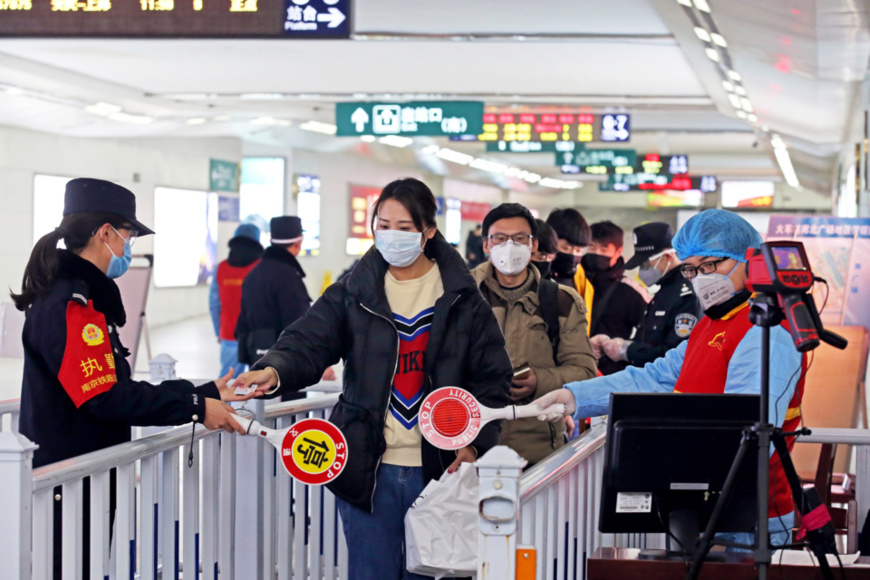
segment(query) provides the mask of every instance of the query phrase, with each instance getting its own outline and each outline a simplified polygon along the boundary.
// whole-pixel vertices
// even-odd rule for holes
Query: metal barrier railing
[[[332,495],[322,487],[307,489],[278,468],[275,450],[253,437],[243,438],[188,425],[34,470],[30,469],[34,445],[15,432],[0,432],[0,533],[0,561],[4,562],[3,578],[44,580],[53,577],[55,509],[60,504],[60,535],[63,579],[81,579],[84,555],[83,524],[88,520],[90,578],[177,580],[186,569],[185,578],[222,579],[272,578],[271,570],[282,580],[293,578],[346,579],[346,550]],[[308,416],[326,418],[339,395],[330,395],[271,405],[253,403],[254,416],[266,427],[281,428]],[[190,448],[194,448],[193,462],[188,463]],[[278,548],[292,544],[293,550]]]
[[[20,402],[17,398],[13,400],[0,401],[0,432],[5,431],[11,431],[17,433],[19,428]]]

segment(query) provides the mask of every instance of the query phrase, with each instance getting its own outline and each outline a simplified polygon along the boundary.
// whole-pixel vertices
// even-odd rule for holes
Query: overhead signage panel
[[[35,37],[124,37],[225,38],[346,39],[351,35],[351,0],[99,0],[0,0],[0,36]]]
[[[551,152],[568,152],[579,151],[585,149],[585,144],[568,141],[545,142],[525,141],[496,141],[496,142],[486,142],[486,151],[492,153],[504,152],[505,153],[528,153]],[[478,140],[475,136],[474,140]]]
[[[433,102],[412,102],[404,103],[356,102],[336,104],[336,114],[337,136],[360,136],[364,135],[381,136],[393,135],[406,136],[446,136],[475,134],[482,131],[483,103],[470,101],[435,101]]]
[[[548,142],[567,141],[584,143],[589,142],[628,142],[630,138],[630,114],[602,114],[548,113],[487,113],[483,118],[483,130],[478,140],[489,142],[503,141],[534,142]]]
[[[565,152],[557,152],[555,156],[557,166],[561,167],[563,173],[570,174],[607,174],[621,168],[633,168],[637,161],[636,151],[631,149],[589,149],[581,151]]]
[[[668,190],[682,191],[691,190],[699,190],[705,193],[711,193],[716,191],[718,185],[715,176],[708,176],[692,177],[686,174],[676,175],[665,173],[654,173],[636,172],[629,174],[609,174],[606,182],[599,183],[599,191],[635,191]]]

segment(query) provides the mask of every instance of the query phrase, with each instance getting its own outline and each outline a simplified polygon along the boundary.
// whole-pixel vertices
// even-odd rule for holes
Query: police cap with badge
[[[132,228],[138,230],[138,236],[154,234],[152,230],[136,219],[136,202],[134,194],[126,188],[111,182],[99,179],[89,178],[76,178],[66,183],[63,216],[81,213],[107,213],[117,215],[129,221]]]
[[[625,270],[630,270],[639,266],[651,257],[664,251],[672,248],[672,241],[674,234],[672,227],[669,224],[661,222],[652,222],[639,226],[633,230],[634,242],[634,254],[625,265]]]

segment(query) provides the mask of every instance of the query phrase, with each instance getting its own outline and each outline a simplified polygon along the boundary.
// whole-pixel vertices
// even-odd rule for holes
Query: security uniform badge
[[[676,316],[675,321],[675,332],[679,338],[684,338],[688,337],[698,320],[695,315],[687,313],[681,313]]]
[[[66,321],[66,344],[58,378],[73,403],[79,408],[87,401],[102,393],[109,391],[117,381],[115,358],[110,344],[106,339],[108,332],[105,316],[94,309],[92,301],[88,301],[86,306],[77,300],[72,300],[67,304]]]

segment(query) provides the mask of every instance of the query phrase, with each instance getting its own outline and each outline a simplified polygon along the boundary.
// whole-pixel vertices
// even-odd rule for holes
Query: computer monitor
[[[670,533],[682,545],[674,547],[691,554],[697,539],[709,520],[741,442],[744,428],[758,422],[761,397],[754,395],[658,394],[614,393],[611,397],[599,525],[602,533]],[[729,502],[717,527],[717,532],[753,532],[756,524],[757,444],[753,444],[747,451]]]

